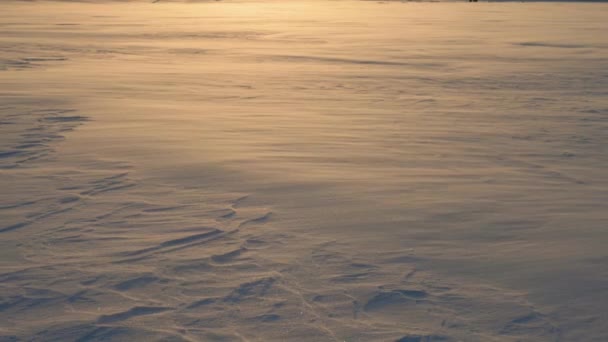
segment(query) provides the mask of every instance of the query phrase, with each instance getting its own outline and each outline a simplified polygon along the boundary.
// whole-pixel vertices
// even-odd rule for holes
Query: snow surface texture
[[[203,4],[0,2],[0,341],[573,341],[608,341],[608,171],[608,5],[594,4],[303,2],[224,2]]]

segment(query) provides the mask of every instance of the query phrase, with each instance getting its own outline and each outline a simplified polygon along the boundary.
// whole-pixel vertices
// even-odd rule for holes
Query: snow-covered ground
[[[572,3],[425,3],[318,1],[175,3],[0,2],[0,341],[430,341],[608,341],[608,4]]]

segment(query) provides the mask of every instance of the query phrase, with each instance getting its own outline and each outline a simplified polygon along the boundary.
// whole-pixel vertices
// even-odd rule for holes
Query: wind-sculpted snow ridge
[[[0,168],[5,169],[11,168],[26,167],[31,162],[37,159],[47,157],[52,151],[52,144],[56,141],[64,139],[63,133],[69,131],[88,119],[79,115],[73,115],[74,110],[50,108],[46,109],[25,109],[21,107],[8,107],[0,108],[0,123],[3,135],[3,148],[0,152]]]
[[[27,184],[26,178],[36,178],[36,189],[22,189],[15,185],[1,196],[3,264],[0,275],[0,339],[10,341],[181,340],[185,341],[246,340],[258,336],[266,340],[319,341],[350,340],[373,341],[515,341],[532,334],[537,341],[554,341],[559,335],[559,329],[550,318],[526,301],[524,294],[487,286],[448,282],[417,266],[418,260],[410,252],[389,251],[368,255],[361,253],[355,254],[339,241],[324,241],[318,237],[288,234],[273,224],[274,213],[269,208],[246,205],[250,197],[240,194],[210,194],[201,189],[179,189],[158,184],[147,184],[132,176],[128,164],[97,161],[94,166],[65,164],[53,147],[65,137],[61,135],[87,119],[73,109],[45,108],[15,100],[0,110],[3,124],[12,127],[3,138],[3,146],[11,146],[16,153],[3,153],[4,176],[13,184]]]
[[[96,5],[71,3],[0,1],[0,341],[383,341],[424,342],[606,341],[607,238],[605,226],[608,198],[608,94],[607,24],[603,5],[410,4],[355,1],[222,2],[199,5],[128,4]]]

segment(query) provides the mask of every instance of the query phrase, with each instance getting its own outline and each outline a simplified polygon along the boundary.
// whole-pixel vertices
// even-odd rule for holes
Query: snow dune
[[[607,311],[608,127],[608,6],[603,4],[425,3],[297,1],[282,2],[136,3],[1,2],[0,15],[0,341],[503,341],[608,341]]]

